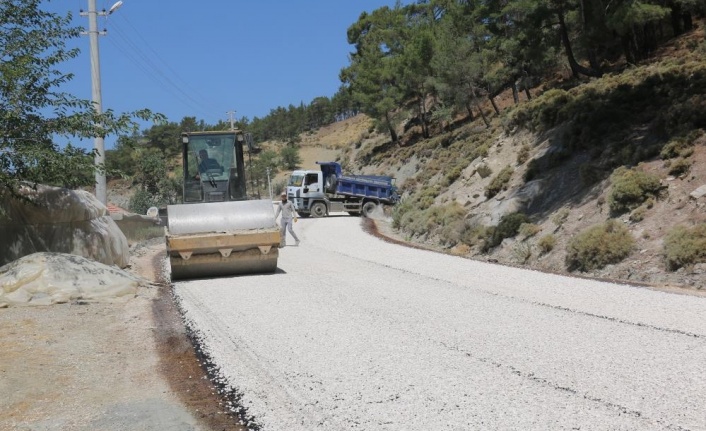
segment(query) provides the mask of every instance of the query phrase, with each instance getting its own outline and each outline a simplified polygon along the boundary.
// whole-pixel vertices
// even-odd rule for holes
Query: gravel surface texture
[[[220,376],[220,380],[238,393],[250,428],[265,430],[458,430],[481,429],[526,430],[706,430],[706,324],[706,298],[499,266],[387,243],[363,232],[360,218],[337,216],[321,219],[302,219],[294,226],[303,243],[281,249],[277,274],[176,282],[173,289],[188,322]]]

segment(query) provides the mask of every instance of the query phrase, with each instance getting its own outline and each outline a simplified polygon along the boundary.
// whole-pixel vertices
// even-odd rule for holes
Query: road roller
[[[239,130],[182,133],[183,183],[183,204],[167,206],[166,246],[169,259],[172,280],[272,272],[276,270],[279,250],[280,232],[276,225],[272,200],[248,200],[246,181],[244,155],[255,151],[251,136]]]

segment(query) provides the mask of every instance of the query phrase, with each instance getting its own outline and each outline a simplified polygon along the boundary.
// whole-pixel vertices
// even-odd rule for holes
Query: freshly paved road
[[[222,379],[242,394],[241,402],[261,430],[572,430],[706,430],[706,298],[547,274],[499,266],[386,243],[362,231],[359,218],[342,216],[319,219],[305,219],[294,225],[303,244],[281,249],[277,274],[178,282],[174,287],[189,322],[195,328],[207,353],[220,369]]]

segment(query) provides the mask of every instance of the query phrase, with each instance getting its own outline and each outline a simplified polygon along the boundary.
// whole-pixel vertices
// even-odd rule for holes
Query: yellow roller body
[[[280,239],[280,233],[275,223],[273,205],[268,199],[257,201],[247,201],[173,205],[167,206],[168,222],[166,242],[171,269],[171,280],[190,278],[272,272],[276,270]]]

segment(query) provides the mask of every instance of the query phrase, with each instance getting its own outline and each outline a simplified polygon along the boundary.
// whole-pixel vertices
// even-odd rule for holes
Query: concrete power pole
[[[266,170],[267,172],[268,188],[270,200],[273,200],[273,192],[270,179],[271,168],[269,167],[268,166]]]
[[[80,11],[80,16],[88,16],[89,22],[89,29],[87,33],[89,37],[90,46],[91,66],[92,92],[92,100],[96,114],[102,114],[102,102],[100,72],[100,63],[98,37],[100,35],[106,35],[105,31],[98,31],[97,20],[97,16],[106,16],[116,10],[122,5],[122,1],[118,1],[111,7],[109,12],[96,10],[96,0],[88,0],[88,12]],[[96,187],[95,192],[96,198],[105,205],[107,205],[107,193],[105,172],[96,171],[95,176]],[[101,166],[105,164],[105,155],[104,138],[100,132],[94,138],[94,149],[96,150],[95,161],[96,166]],[[97,125],[99,129],[101,125]]]
[[[234,125],[235,120],[234,116],[235,116],[236,111],[228,111],[225,113],[229,115],[230,126],[230,130],[235,130],[235,123]]]

